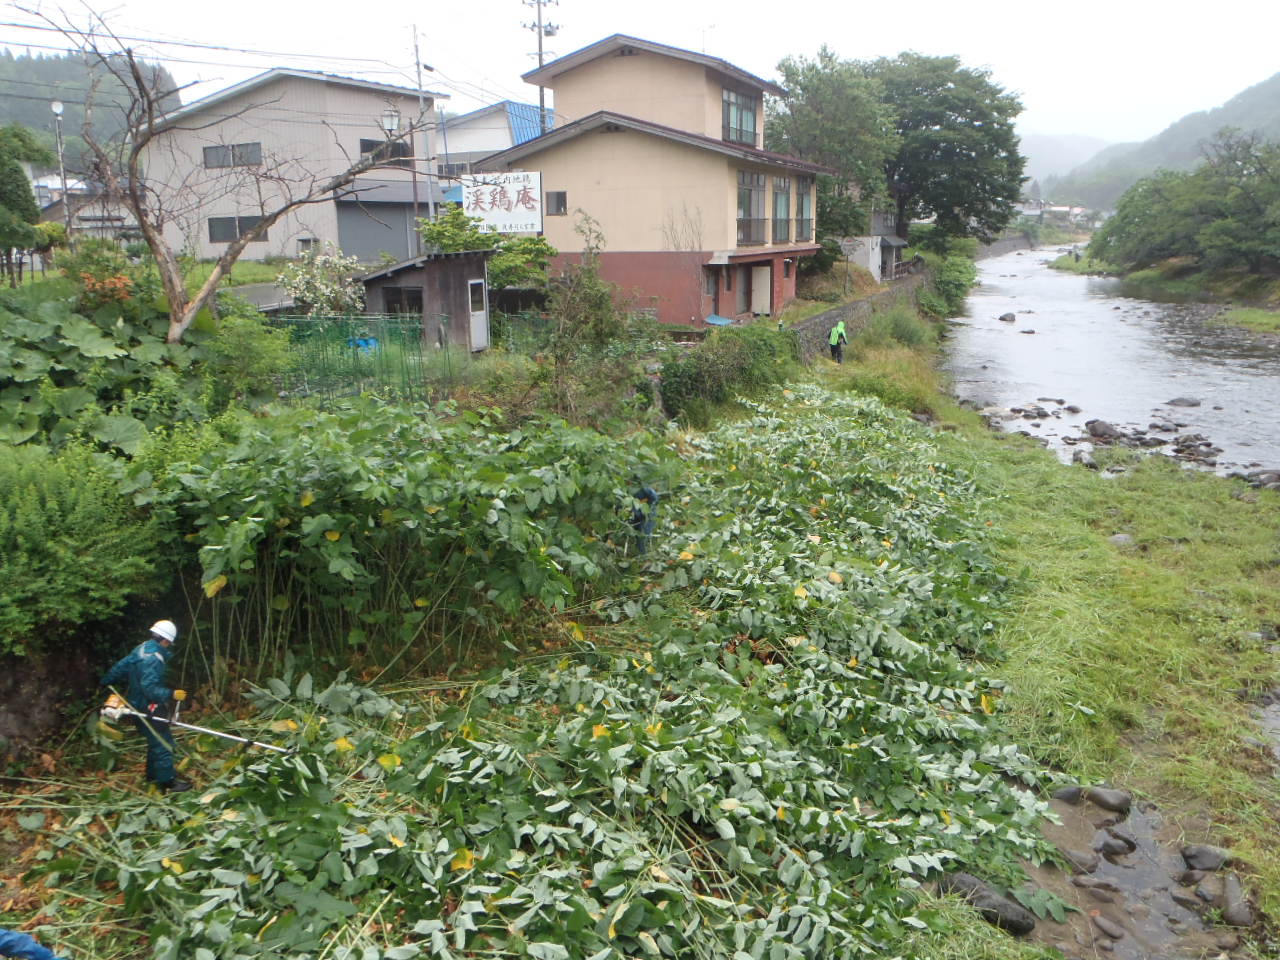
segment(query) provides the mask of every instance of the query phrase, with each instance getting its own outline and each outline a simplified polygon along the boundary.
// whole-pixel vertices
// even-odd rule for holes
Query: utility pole
[[[523,24],[525,28],[534,31],[537,37],[537,47],[536,56],[539,69],[544,65],[545,54],[543,42],[544,37],[555,36],[560,28],[559,25],[543,21],[543,7],[550,4],[558,4],[558,0],[521,0],[527,5],[534,7],[536,12],[536,22]],[[545,134],[547,130],[545,99],[545,87],[539,83],[539,126],[540,134]]]
[[[411,253],[415,256],[421,253],[421,236],[419,228],[418,159],[417,143],[418,132],[414,131],[411,135],[410,149],[411,155],[412,211],[413,220]],[[418,108],[418,123],[423,125],[422,137],[425,145],[426,137],[424,120],[425,110],[417,29],[415,23],[412,28],[414,41],[413,46]],[[429,219],[435,220],[434,202],[432,198],[430,179],[428,182],[428,201]],[[427,163],[430,164],[430,157],[426,156]],[[425,150],[424,156],[430,152]]]

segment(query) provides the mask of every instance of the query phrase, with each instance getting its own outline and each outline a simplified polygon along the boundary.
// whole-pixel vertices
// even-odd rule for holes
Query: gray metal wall
[[[397,261],[407,259],[412,255],[410,245],[410,230],[412,218],[412,206],[404,204],[337,202],[338,243],[343,253],[369,263],[378,261],[383,252],[390,253]]]

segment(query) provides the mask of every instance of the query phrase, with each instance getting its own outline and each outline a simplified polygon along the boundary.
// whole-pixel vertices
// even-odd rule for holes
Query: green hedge
[[[776,330],[764,323],[718,330],[705,341],[679,358],[664,364],[661,373],[662,403],[667,416],[695,425],[707,425],[714,406],[728,402],[739,395],[751,395],[770,385],[785,381],[800,358],[798,343],[793,333]]]
[[[73,445],[57,455],[35,446],[10,449],[0,459],[0,654],[24,654],[48,650],[52,643],[75,632],[82,625],[117,615],[131,599],[152,595],[166,583],[159,560],[159,541],[152,523],[140,517],[90,450]]]

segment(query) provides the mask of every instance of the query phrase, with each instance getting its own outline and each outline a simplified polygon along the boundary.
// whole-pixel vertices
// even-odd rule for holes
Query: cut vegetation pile
[[[989,653],[1003,580],[990,557],[973,484],[943,463],[925,429],[877,401],[798,386],[752,408],[748,417],[701,437],[669,436],[671,463],[684,462],[683,482],[663,500],[657,537],[647,557],[617,560],[623,590],[570,612],[574,621],[523,607],[543,632],[543,651],[474,678],[406,684],[377,692],[341,681],[322,689],[307,676],[275,679],[256,695],[260,718],[247,726],[296,749],[294,756],[236,759],[192,793],[163,804],[142,796],[88,795],[61,784],[27,800],[20,823],[39,835],[28,885],[43,901],[44,936],[100,960],[141,957],[225,960],[288,958],[534,957],[544,960],[649,956],[783,960],[885,954],[936,918],[916,897],[922,879],[964,864],[1005,888],[1019,886],[1019,858],[1044,856],[1035,828],[1044,808],[1031,790],[1041,775],[1003,734],[998,717],[1000,689],[975,668],[974,655]],[[504,508],[492,502],[476,522],[502,524]]]

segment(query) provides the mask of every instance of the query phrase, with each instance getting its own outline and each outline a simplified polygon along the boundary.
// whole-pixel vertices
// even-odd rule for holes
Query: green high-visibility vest
[[[833,346],[837,345],[841,337],[848,338],[845,334],[845,326],[843,321],[839,321],[831,330],[829,338],[829,344]]]

